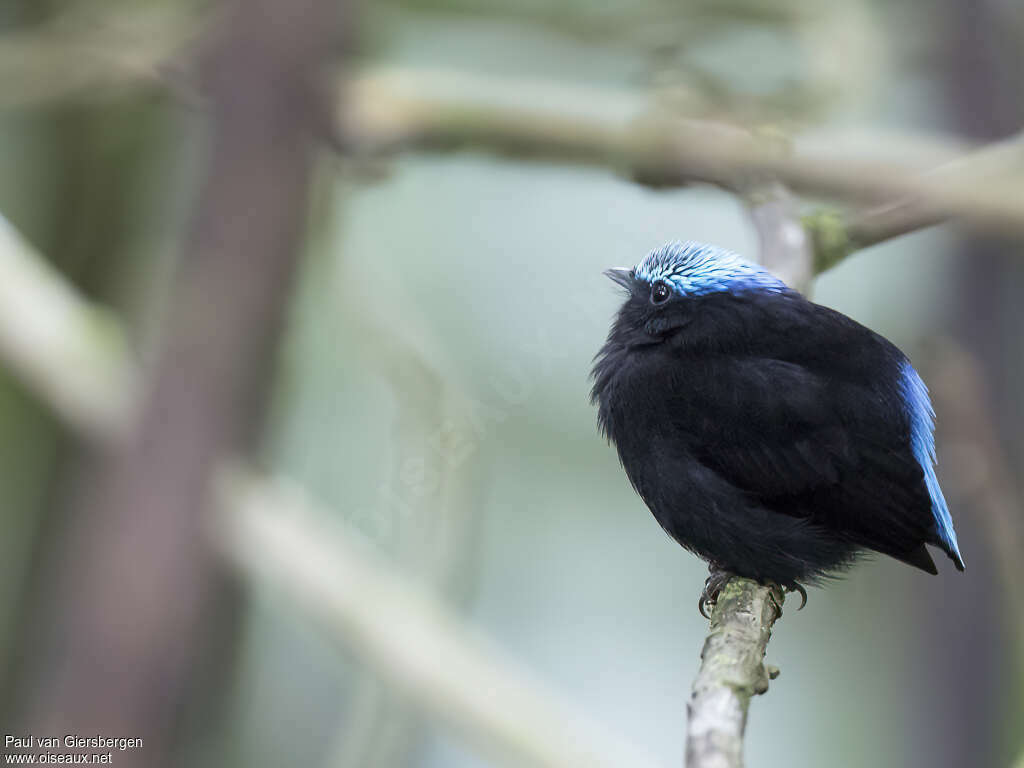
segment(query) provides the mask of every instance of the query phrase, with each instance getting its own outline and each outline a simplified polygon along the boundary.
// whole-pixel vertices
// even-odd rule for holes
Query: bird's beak
[[[628,290],[632,290],[633,277],[631,268],[612,268],[604,271],[603,274],[620,286]]]

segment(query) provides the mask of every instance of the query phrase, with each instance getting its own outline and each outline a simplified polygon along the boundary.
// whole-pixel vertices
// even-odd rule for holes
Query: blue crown
[[[784,291],[788,288],[782,281],[758,265],[744,259],[734,252],[715,246],[690,241],[684,242],[675,241],[667,244],[651,252],[634,268],[633,273],[636,278],[650,283],[660,280],[666,282],[678,293],[689,296],[698,296],[720,291],[757,290]]]

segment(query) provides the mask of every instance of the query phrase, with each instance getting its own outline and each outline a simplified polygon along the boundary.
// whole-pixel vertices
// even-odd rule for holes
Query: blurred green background
[[[671,765],[680,762],[685,705],[706,627],[693,608],[706,567],[667,538],[635,495],[595,427],[587,375],[618,301],[601,270],[634,262],[668,239],[708,240],[754,257],[758,240],[740,200],[706,186],[656,191],[604,170],[489,156],[478,152],[414,153],[366,163],[324,151],[318,161],[304,261],[279,359],[264,457],[267,466],[298,481],[583,710]],[[750,766],[1010,766],[1024,748],[1024,695],[1014,608],[994,559],[991,514],[976,468],[998,460],[1015,480],[1024,469],[1024,422],[1018,400],[1024,381],[1024,260],[1020,245],[943,226],[863,251],[815,281],[814,297],[884,334],[908,352],[936,394],[940,470],[969,569],[930,577],[884,558],[866,563],[778,623],[767,657],[783,674],[752,706],[746,748]],[[529,0],[393,0],[360,6],[352,67],[393,66],[485,74],[578,88],[580,111],[596,89],[626,110],[653,97],[681,114],[785,132],[800,144],[923,157],[1016,132],[1024,115],[1024,7],[1011,3],[803,1],[542,3]],[[141,349],[154,332],[202,162],[202,112],[184,89],[157,83],[124,90],[97,84],[63,97],[26,62],[96,40],[149,47],[204,10],[203,4],[6,0],[0,11],[0,212],[86,294],[119,310]],[[486,765],[482,758],[387,689],[279,598],[251,588],[217,727],[193,727],[188,765],[290,765],[465,767]],[[23,617],[38,592],[41,553],[60,522],[54,513],[81,448],[15,378],[0,368],[0,652],[5,660],[3,718],[16,713],[27,655]],[[944,421],[944,405],[970,395],[936,388],[953,347],[969,356],[981,379],[1000,454],[982,454]]]

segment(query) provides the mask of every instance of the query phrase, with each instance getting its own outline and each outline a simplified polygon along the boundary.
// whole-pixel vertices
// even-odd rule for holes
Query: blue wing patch
[[[961,570],[964,566],[950,514],[935,472],[936,455],[934,441],[934,413],[926,385],[908,361],[901,365],[900,384],[902,393],[910,418],[910,437],[912,452],[923,470],[926,485],[931,501],[937,534],[949,554]]]

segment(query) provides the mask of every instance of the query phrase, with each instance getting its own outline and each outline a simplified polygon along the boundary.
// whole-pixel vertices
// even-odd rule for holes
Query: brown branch
[[[187,702],[210,623],[218,617],[216,596],[223,593],[217,563],[202,534],[209,477],[219,457],[247,448],[259,422],[260,403],[303,230],[315,118],[320,114],[316,81],[326,60],[336,27],[337,4],[329,0],[250,0],[230,3],[205,72],[210,100],[211,146],[206,180],[199,198],[185,258],[172,301],[173,310],[135,430],[124,445],[96,457],[81,489],[70,502],[66,532],[55,551],[52,597],[37,616],[42,645],[32,684],[25,729],[38,733],[98,733],[143,739],[146,748],[118,755],[119,765],[168,765],[176,722]]]

